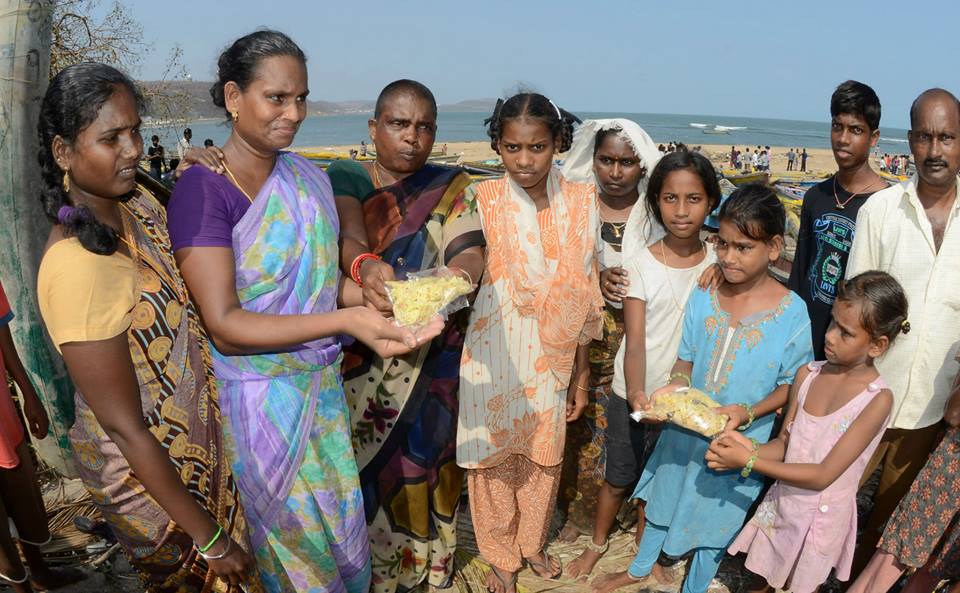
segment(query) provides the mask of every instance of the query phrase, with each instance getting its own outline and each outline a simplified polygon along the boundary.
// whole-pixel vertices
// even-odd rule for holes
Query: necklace
[[[603,221],[610,226],[615,238],[622,238],[622,234],[624,230],[627,223],[626,221],[618,223]]]
[[[683,312],[685,306],[678,299],[670,278],[670,266],[669,268],[663,239],[660,242],[660,249],[662,262],[660,262],[664,269],[665,275],[670,291],[673,302],[679,311]],[[696,253],[698,253],[704,249],[704,243],[700,240],[700,247]]]
[[[133,232],[128,223],[126,215],[123,219],[123,235],[118,238],[128,247],[135,262],[144,264],[164,280],[167,284],[176,294],[178,301],[182,304],[187,303],[186,292],[182,280],[178,282],[160,265],[154,261],[141,249],[133,238]],[[123,209],[130,218],[135,220],[139,217],[124,203],[120,203]]]
[[[380,165],[378,160],[374,160],[372,168],[372,179],[374,183],[375,189],[380,189],[386,186],[382,181],[379,169],[383,167]]]
[[[835,200],[835,208],[842,211],[853,198],[867,190],[872,184],[872,182],[860,190],[851,194],[846,200],[841,203],[837,191],[837,174],[833,178],[833,192]]]
[[[243,194],[252,204],[255,200],[246,192],[230,169],[227,166],[225,162],[223,164],[224,169],[230,178],[232,182]]]

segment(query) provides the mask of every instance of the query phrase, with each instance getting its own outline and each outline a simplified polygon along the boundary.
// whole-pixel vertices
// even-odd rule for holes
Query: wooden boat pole
[[[41,101],[49,80],[52,0],[0,0],[0,278],[15,314],[11,327],[15,344],[36,389],[47,409],[51,424],[48,438],[33,442],[45,462],[67,476],[76,476],[66,437],[67,431],[73,420],[73,390],[61,359],[47,337],[38,310],[36,294],[37,271],[50,226],[38,204],[40,173],[37,158],[38,147],[37,124]]]

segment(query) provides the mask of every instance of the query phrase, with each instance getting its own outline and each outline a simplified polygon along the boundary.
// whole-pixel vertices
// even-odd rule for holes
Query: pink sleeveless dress
[[[770,489],[755,513],[728,549],[729,553],[747,552],[746,567],[754,573],[764,577],[772,587],[783,588],[789,581],[791,593],[812,593],[824,582],[835,567],[838,580],[845,581],[849,579],[856,538],[856,495],[860,479],[883,434],[882,429],[856,460],[832,484],[822,491],[809,490],[788,485],[778,481]],[[804,410],[805,399],[813,379],[818,376],[824,362],[813,362],[808,365],[810,372],[799,389],[798,408],[790,430],[790,438],[784,461],[788,463],[820,463],[879,391],[887,387],[880,377],[841,408],[825,416],[813,416]]]

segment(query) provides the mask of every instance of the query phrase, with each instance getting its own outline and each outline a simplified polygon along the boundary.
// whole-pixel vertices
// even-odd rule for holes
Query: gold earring
[[[238,119],[239,115],[237,111],[232,111],[231,114],[232,119],[235,123]]]
[[[70,179],[69,170],[64,172],[64,176],[62,181],[63,191],[68,194],[70,190]]]

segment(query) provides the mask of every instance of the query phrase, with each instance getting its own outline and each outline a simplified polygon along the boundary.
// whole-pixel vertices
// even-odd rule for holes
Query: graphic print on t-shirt
[[[841,256],[849,254],[855,232],[855,220],[837,212],[825,212],[813,221],[813,233],[817,251],[809,272],[811,296],[813,300],[832,305],[836,297],[838,283],[844,278],[844,263]]]

